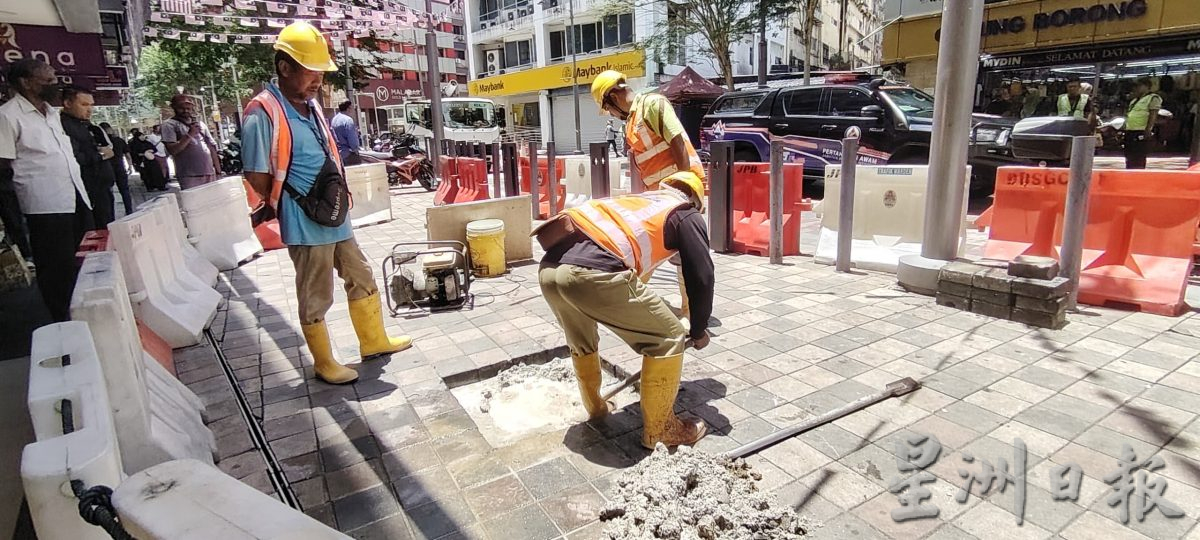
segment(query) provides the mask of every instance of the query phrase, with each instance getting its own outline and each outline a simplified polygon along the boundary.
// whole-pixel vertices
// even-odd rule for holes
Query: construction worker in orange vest
[[[705,177],[705,169],[688,137],[669,100],[661,94],[650,92],[635,93],[628,85],[626,76],[619,71],[607,70],[598,75],[592,82],[591,93],[600,110],[625,122],[626,148],[632,167],[636,167],[640,177],[649,190],[654,190],[663,178],[680,171],[690,171],[703,181]],[[686,323],[691,318],[685,282],[680,271],[678,281],[682,300],[681,311]],[[678,261],[673,259],[672,264],[678,265]]]
[[[658,442],[670,446],[695,444],[708,430],[702,420],[682,420],[673,413],[686,346],[702,349],[710,342],[706,325],[712,310],[714,274],[703,210],[703,185],[699,177],[688,170],[667,176],[656,191],[591,201],[560,213],[533,232],[545,250],[538,275],[542,292],[566,335],[584,406],[592,420],[605,417],[613,406],[602,399],[598,323],[606,326],[642,356],[641,401],[644,423],[642,445],[652,450]],[[645,283],[656,268],[678,253],[695,319],[688,328]]]
[[[328,43],[319,30],[305,22],[296,22],[282,29],[275,44],[274,64],[279,84],[270,84],[247,105],[243,129],[244,177],[254,191],[277,211],[282,239],[296,270],[296,291],[302,332],[312,354],[317,376],[330,384],[345,384],[358,379],[358,373],[336,361],[324,316],[333,303],[334,270],[344,281],[352,324],[359,342],[359,352],[363,360],[397,352],[412,346],[410,337],[391,338],[385,333],[380,296],[368,261],[356,242],[349,218],[332,227],[319,222],[297,202],[317,185],[317,178],[345,174],[332,132],[315,98],[325,75],[338,69],[330,56]]]

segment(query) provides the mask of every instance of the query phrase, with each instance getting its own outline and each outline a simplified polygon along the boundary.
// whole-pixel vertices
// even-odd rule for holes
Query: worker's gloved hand
[[[710,340],[709,334],[706,331],[701,337],[688,340],[688,345],[697,350],[700,350],[704,348],[709,344]]]

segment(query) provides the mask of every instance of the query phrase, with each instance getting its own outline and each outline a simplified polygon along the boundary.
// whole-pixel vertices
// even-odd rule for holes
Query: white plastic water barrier
[[[110,237],[109,241],[119,256],[136,316],[174,349],[199,343],[201,334],[214,317],[222,295],[187,270],[181,252],[169,237],[169,226],[152,205],[109,224]]]
[[[215,285],[219,272],[218,268],[198,251],[189,240],[189,232],[183,220],[176,193],[169,193],[158,196],[145,204],[145,208],[155,208],[162,213],[162,218],[172,231],[171,238],[175,240],[184,259],[188,270],[203,282],[211,285]]]
[[[108,397],[99,369],[96,351],[86,324],[72,321],[41,327],[33,333],[29,387],[27,402],[37,441],[24,447],[21,460],[22,481],[32,520],[38,537],[49,540],[65,539],[106,540],[110,538],[102,529],[86,523],[79,517],[78,504],[70,484],[71,480],[80,480],[85,488],[100,485],[116,487],[123,478],[118,445],[113,428]],[[64,422],[64,411],[70,411],[69,421]]]
[[[263,248],[253,230],[244,186],[241,177],[230,177],[181,191],[179,201],[184,213],[188,232],[188,240],[204,258],[220,270],[230,270],[247,260],[262,252]]]
[[[571,155],[564,157],[564,183],[566,191],[566,208],[574,208],[593,198],[591,180],[591,165],[590,156],[584,155]],[[614,196],[629,193],[628,158],[609,156],[609,177],[610,195]]]
[[[113,503],[127,531],[140,540],[243,540],[260,539],[349,540],[347,536],[223,473],[198,461],[180,460],[164,463],[131,476],[114,492]]]
[[[125,473],[133,473],[163,462],[175,459],[192,458],[212,463],[215,450],[215,439],[202,420],[203,405],[199,398],[175,379],[142,349],[118,257],[110,251],[86,256],[77,280],[71,305],[72,319],[87,323],[96,346],[100,367],[110,400]]]
[[[870,166],[859,165],[856,170],[851,261],[856,268],[895,273],[900,256],[920,253],[923,231],[929,166],[907,165]],[[815,258],[817,263],[834,264],[837,256],[837,239],[841,183],[841,165],[830,165],[826,167],[824,198],[821,204],[821,228]],[[960,255],[965,248],[966,226],[960,228]],[[971,173],[968,165],[963,181],[966,186]]]
[[[393,218],[386,166],[383,162],[346,167],[346,177],[353,203],[349,215],[353,227],[358,227],[391,221]]]

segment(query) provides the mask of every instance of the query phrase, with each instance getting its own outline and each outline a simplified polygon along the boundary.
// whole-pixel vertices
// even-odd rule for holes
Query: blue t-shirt
[[[344,161],[353,153],[358,151],[359,147],[359,136],[357,127],[352,118],[343,113],[339,112],[332,119],[330,125],[341,157]]]
[[[289,176],[287,182],[300,193],[307,193],[311,188],[326,158],[322,143],[316,136],[321,126],[313,116],[304,117],[285,99],[275,84],[268,84],[267,89],[283,104],[291,131],[293,149]],[[292,197],[285,190],[280,197],[279,219],[281,238],[286,245],[327,245],[350,239],[353,235],[351,223],[349,218],[339,227],[327,227],[314,222],[306,216]],[[243,120],[242,137],[242,147],[244,171],[271,174],[270,154],[273,125],[268,114],[259,107]],[[310,114],[321,114],[318,109]]]

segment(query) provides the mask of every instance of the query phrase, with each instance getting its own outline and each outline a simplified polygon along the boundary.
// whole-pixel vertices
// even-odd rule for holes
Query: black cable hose
[[[114,540],[136,540],[123,527],[117,518],[117,514],[111,503],[112,489],[106,486],[100,485],[85,489],[82,480],[71,480],[70,484],[75,496],[79,499],[78,507],[80,516],[85,522],[99,527],[106,531]]]

